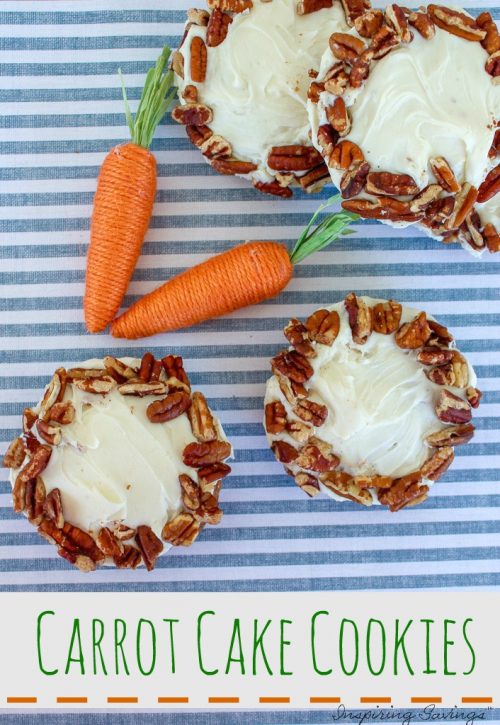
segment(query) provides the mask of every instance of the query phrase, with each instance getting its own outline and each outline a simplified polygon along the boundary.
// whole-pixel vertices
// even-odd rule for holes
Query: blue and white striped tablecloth
[[[205,390],[235,446],[234,474],[226,483],[222,497],[226,517],[218,528],[207,527],[193,547],[162,557],[154,573],[102,570],[88,576],[73,569],[42,541],[26,521],[12,512],[10,490],[4,470],[0,482],[0,590],[306,590],[489,587],[500,586],[500,431],[500,255],[474,259],[459,248],[450,248],[409,231],[397,231],[375,223],[359,223],[356,233],[299,265],[288,289],[275,300],[189,330],[132,343],[84,334],[81,308],[89,216],[97,171],[107,149],[127,136],[116,68],[123,68],[132,100],[138,98],[145,72],[165,42],[176,46],[190,0],[97,0],[33,2],[1,0],[0,5],[0,428],[1,452],[18,431],[22,408],[36,401],[53,368],[108,353],[133,354],[147,348],[162,356],[167,349],[183,355],[194,384]],[[324,497],[308,500],[284,474],[267,447],[261,424],[263,391],[270,357],[283,345],[281,328],[291,315],[303,317],[319,306],[334,302],[350,291],[391,297],[427,310],[453,329],[460,347],[475,366],[486,397],[476,417],[478,431],[473,443],[458,450],[455,464],[433,491],[428,503],[394,514],[378,508],[365,509],[348,502],[339,505]],[[159,187],[154,217],[126,304],[175,273],[246,238],[277,239],[292,243],[326,192],[319,197],[299,195],[291,202],[261,195],[241,180],[215,175],[186,140],[183,129],[167,118],[158,130],[153,148],[159,164]]]

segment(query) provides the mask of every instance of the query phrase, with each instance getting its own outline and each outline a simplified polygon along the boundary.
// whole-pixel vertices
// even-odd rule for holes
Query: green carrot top
[[[354,230],[348,228],[351,223],[360,217],[353,213],[341,210],[327,216],[317,225],[313,231],[310,231],[319,214],[325,209],[340,199],[338,194],[331,197],[321,204],[313,215],[311,219],[298,239],[290,256],[291,262],[295,264],[301,261],[311,254],[322,249],[341,236],[345,236],[354,233]]]

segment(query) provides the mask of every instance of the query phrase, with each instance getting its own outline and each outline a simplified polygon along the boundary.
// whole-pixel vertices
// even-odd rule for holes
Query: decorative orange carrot
[[[328,216],[310,233],[311,227],[320,211],[340,197],[335,196],[319,207],[297,242],[291,255],[283,244],[271,241],[254,241],[241,244],[181,273],[138,301],[113,322],[111,331],[114,336],[132,339],[149,336],[161,332],[184,328],[275,296],[285,288],[293,274],[293,264],[324,247],[339,236],[353,233],[346,228],[357,216],[344,210]]]
[[[88,254],[84,307],[86,326],[90,332],[99,332],[107,326],[117,313],[133,272],[150,222],[156,190],[156,161],[149,149],[156,127],[167,110],[175,94],[172,71],[165,71],[171,50],[165,47],[155,66],[148,71],[138,109],[133,120],[122,78],[122,87],[127,121],[132,141],[114,147],[107,155],[102,165],[95,194]]]

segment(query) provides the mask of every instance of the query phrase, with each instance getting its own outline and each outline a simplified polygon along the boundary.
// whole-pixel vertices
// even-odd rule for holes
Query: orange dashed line
[[[328,703],[332,704],[341,702],[341,698],[339,697],[310,697],[309,700],[311,704],[319,704],[323,703],[328,704]]]
[[[166,704],[189,703],[189,697],[177,697],[173,696],[175,697],[158,697],[157,701],[158,701],[159,704]]]
[[[208,702],[212,704],[223,704],[238,703],[240,702],[240,698],[231,696],[232,697],[224,697],[214,696],[208,698]]]
[[[392,700],[391,697],[360,697],[360,702],[364,704],[382,704],[391,703]]]
[[[84,696],[80,697],[70,697],[62,696],[56,698],[56,702],[60,704],[85,704],[88,702],[88,698]]]
[[[13,696],[15,697],[7,697],[7,703],[12,704],[30,704],[37,703],[37,697],[17,697]]]
[[[263,696],[265,697],[259,697],[259,703],[264,704],[268,704],[279,703],[283,704],[290,703],[290,697],[267,697]]]
[[[462,703],[467,704],[481,703],[484,704],[492,703],[494,698],[490,697],[462,697],[461,699]]]
[[[442,698],[440,697],[412,697],[411,699],[411,703],[418,704],[423,704],[442,703]]]
[[[110,704],[131,704],[138,703],[138,697],[108,697],[106,701]]]

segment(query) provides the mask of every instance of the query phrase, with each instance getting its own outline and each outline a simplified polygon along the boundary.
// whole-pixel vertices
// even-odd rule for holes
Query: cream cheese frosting
[[[363,346],[353,342],[344,301],[326,309],[338,311],[340,319],[340,331],[332,346],[315,344],[316,357],[308,360],[315,372],[308,382],[308,398],[328,406],[328,417],[320,428],[315,429],[319,438],[329,444],[341,462],[341,468],[351,475],[400,477],[420,468],[429,456],[429,450],[424,441],[427,436],[446,427],[435,415],[435,403],[442,387],[429,380],[422,365],[416,359],[418,351],[402,349],[395,344],[394,335],[384,335],[373,332]],[[273,376],[267,382],[265,402],[280,401],[285,407],[288,419],[298,419],[282,392],[277,377]],[[419,311],[403,306],[401,323],[411,321]],[[296,445],[293,439],[285,433],[271,436]],[[469,364],[469,385],[473,386],[477,383],[475,373]],[[344,500],[321,483],[322,490],[337,500]],[[361,297],[370,307],[385,300]],[[450,391],[463,398],[463,391],[449,386]],[[295,473],[294,464],[290,463],[288,467]]]
[[[251,176],[267,181],[275,174],[267,166],[267,158],[271,147],[283,145],[310,145],[306,102],[309,83],[308,70],[318,68],[323,50],[332,32],[347,30],[347,26],[341,4],[336,1],[332,7],[301,16],[296,13],[296,0],[273,0],[269,2],[254,0],[253,7],[248,11],[235,15],[225,39],[218,47],[209,47],[206,79],[203,84],[195,84],[190,76],[189,48],[193,36],[206,37],[206,27],[191,25],[181,49],[184,59],[184,79],[177,77],[180,94],[188,83],[197,86],[199,100],[213,109],[212,131],[231,142],[235,158],[256,163],[260,170]]]
[[[120,521],[133,528],[147,523],[159,538],[164,524],[181,510],[181,491],[178,478],[184,472],[196,481],[197,471],[183,464],[182,453],[186,445],[196,441],[186,413],[164,424],[150,423],[145,410],[154,401],[165,396],[148,396],[144,398],[122,395],[116,388],[104,396],[84,392],[68,384],[63,401],[71,400],[75,409],[75,417],[72,423],[62,426],[62,442],[52,449],[52,456],[42,475],[47,493],[57,487],[61,493],[65,519],[82,529],[97,534],[100,528]],[[104,368],[102,360],[89,360],[79,366],[87,368]],[[138,367],[141,361],[133,358],[120,358],[126,365]],[[216,421],[220,437],[225,440],[220,424]],[[11,481],[14,482],[18,471],[11,471]],[[171,548],[166,541],[165,548]]]

